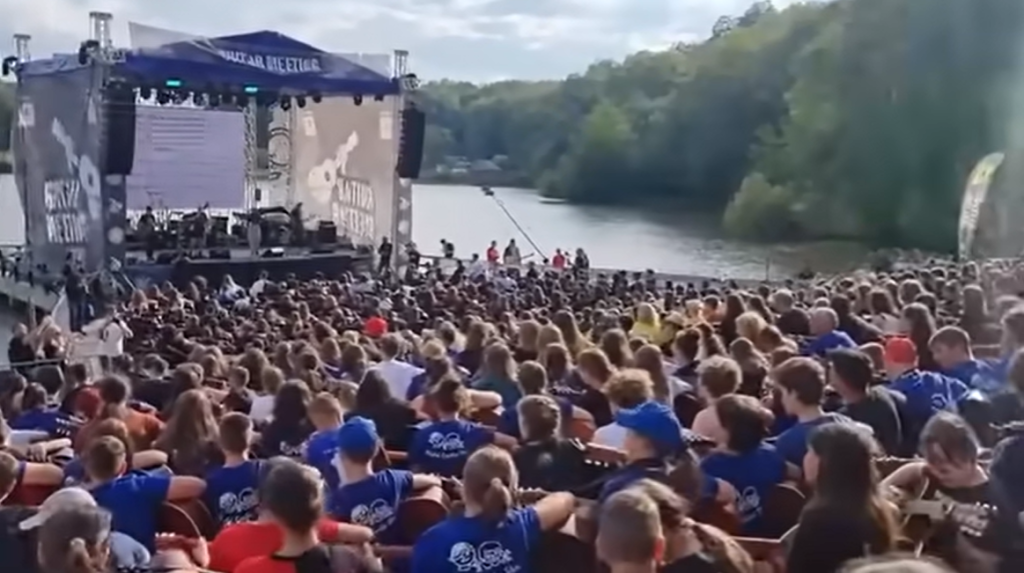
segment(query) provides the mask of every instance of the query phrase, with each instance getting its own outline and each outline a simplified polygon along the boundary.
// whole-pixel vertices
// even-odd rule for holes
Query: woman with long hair
[[[218,446],[218,426],[210,400],[202,390],[191,390],[178,397],[164,431],[154,444],[154,448],[166,452],[170,461],[169,465],[177,474],[203,477],[211,465],[222,463],[223,459]]]
[[[719,330],[723,340],[727,345],[738,336],[737,323],[738,318],[746,312],[746,308],[742,298],[739,294],[731,293],[725,297],[725,310],[721,320]]]
[[[458,354],[456,358],[456,364],[467,371],[474,376],[480,368],[483,361],[484,351],[493,334],[493,328],[489,323],[476,319],[471,322],[466,330],[466,335],[464,347]]]
[[[605,354],[613,367],[620,369],[633,366],[633,353],[630,347],[629,340],[623,330],[617,328],[608,330],[601,336],[598,346]]]
[[[581,332],[575,317],[569,310],[559,310],[552,318],[552,322],[561,332],[565,344],[572,356],[576,357],[589,346],[585,336]]]
[[[312,394],[305,382],[294,380],[285,383],[279,390],[275,397],[272,419],[261,435],[260,451],[265,457],[280,456],[298,458],[302,456],[304,444],[315,429],[308,418],[308,407],[312,399]]]
[[[527,360],[537,360],[542,349],[538,345],[541,326],[536,320],[522,320],[518,325],[517,340],[513,353],[516,362],[523,362]]]
[[[578,357],[576,370],[585,386],[583,394],[576,399],[575,403],[586,410],[593,416],[596,427],[606,426],[612,422],[611,406],[604,392],[605,386],[614,374],[615,370],[605,354],[600,349],[593,348],[583,351]]]
[[[638,349],[634,355],[634,366],[647,372],[652,380],[655,399],[664,403],[671,405],[675,397],[682,393],[692,391],[692,386],[674,376],[666,374],[666,366],[661,349],[653,344],[645,344]]]
[[[393,396],[389,385],[377,370],[370,370],[365,373],[356,392],[354,409],[346,415],[346,419],[359,416],[373,421],[386,449],[406,450],[414,430],[413,426],[419,422],[419,416],[416,410],[402,399]]]
[[[875,445],[865,431],[851,424],[832,423],[822,425],[811,434],[803,466],[804,478],[813,486],[814,492],[804,509],[794,532],[786,566],[787,573],[832,573],[839,570],[847,560],[895,551],[899,533],[896,508],[883,498],[874,461]]]
[[[499,448],[488,446],[475,451],[467,461],[462,476],[465,510],[461,515],[451,517],[430,529],[417,539],[413,552],[411,568],[413,573],[429,573],[459,569],[471,570],[483,567],[482,563],[490,563],[499,558],[501,569],[530,571],[531,557],[543,532],[559,528],[568,520],[574,510],[575,500],[571,493],[552,493],[533,504],[520,508],[516,506],[513,493],[519,490],[518,472],[510,455]],[[503,548],[497,554],[487,551],[488,547]]]
[[[756,348],[751,340],[744,337],[740,337],[733,341],[729,348],[729,353],[739,366],[742,373],[742,380],[738,393],[760,398],[768,372],[768,359]]]
[[[918,367],[923,370],[934,371],[941,371],[931,352],[930,347],[931,339],[936,330],[935,319],[926,306],[920,303],[913,303],[904,307],[902,313],[902,333],[908,337],[914,344],[917,350],[918,358]]]
[[[507,408],[513,408],[522,395],[516,382],[516,364],[508,347],[501,343],[492,343],[486,348],[482,365],[478,378],[473,384],[473,389],[498,393],[502,398],[503,405]]]

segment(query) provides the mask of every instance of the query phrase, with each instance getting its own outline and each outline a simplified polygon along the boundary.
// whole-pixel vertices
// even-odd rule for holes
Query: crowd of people
[[[941,571],[1024,571],[1024,302],[1024,267],[1014,261],[922,264],[888,273],[865,272],[745,288],[731,282],[665,283],[648,274],[589,275],[535,266],[481,274],[431,272],[275,280],[263,275],[253,286],[200,279],[139,290],[92,330],[117,341],[97,362],[73,358],[73,337],[45,319],[35,332],[18,326],[9,353],[18,367],[0,377],[0,556],[13,572],[212,571],[223,573],[400,571],[465,573],[551,571],[790,573]],[[198,535],[165,530],[167,504],[209,516]],[[430,500],[444,512],[412,529],[407,509],[416,500]],[[569,537],[585,549],[581,557],[549,550],[551,540]],[[780,490],[799,502],[788,522],[777,509]],[[925,518],[927,535],[910,531]]]

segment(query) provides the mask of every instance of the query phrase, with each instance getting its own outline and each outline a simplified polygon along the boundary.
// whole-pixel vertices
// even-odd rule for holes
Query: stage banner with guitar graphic
[[[332,97],[300,108],[293,106],[290,114],[290,149],[291,179],[289,204],[300,203],[309,228],[319,220],[333,221],[337,225],[339,237],[346,236],[356,244],[376,244],[384,235],[395,239],[399,201],[396,191],[399,187],[394,174],[397,142],[394,98],[387,98],[380,102],[365,97],[358,106],[351,97]],[[280,129],[281,114],[276,114],[270,130]]]

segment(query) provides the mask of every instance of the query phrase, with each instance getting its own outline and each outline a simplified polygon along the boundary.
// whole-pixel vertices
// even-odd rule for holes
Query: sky
[[[13,32],[32,34],[32,54],[37,58],[57,52],[73,52],[89,33],[89,10],[101,10],[114,14],[114,39],[119,46],[128,46],[127,23],[131,21],[201,36],[227,35],[265,29],[276,30],[331,52],[390,53],[393,49],[409,49],[411,69],[424,81],[445,78],[482,82],[506,79],[549,79],[583,71],[589,64],[601,59],[618,58],[639,50],[663,48],[680,41],[704,39],[719,16],[740,14],[753,0],[253,0],[233,2],[219,0],[0,0],[0,56],[13,54]],[[795,0],[775,0],[777,8]]]

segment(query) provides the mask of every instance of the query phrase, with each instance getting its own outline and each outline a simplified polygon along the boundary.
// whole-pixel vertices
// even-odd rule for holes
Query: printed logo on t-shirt
[[[233,492],[226,492],[219,497],[218,502],[218,506],[222,524],[236,523],[249,521],[253,518],[253,513],[258,503],[256,493],[253,488],[246,488],[237,493]]]
[[[283,456],[298,458],[305,456],[306,442],[303,442],[297,445],[292,445],[282,441],[279,445],[279,450]]]
[[[449,555],[449,562],[453,564],[460,573],[466,573],[470,572],[481,573],[501,567],[512,565],[514,562],[511,551],[507,550],[497,541],[487,541],[478,546],[465,542],[459,542],[452,546]],[[512,573],[520,567],[506,567],[506,573]]]
[[[750,486],[745,488],[737,494],[736,506],[743,522],[747,522],[757,517],[761,512],[761,502],[758,491],[754,487]]]
[[[364,504],[353,507],[350,516],[351,520],[354,524],[366,526],[377,532],[390,526],[395,520],[396,516],[395,511],[392,506],[382,499],[378,499],[368,505]]]
[[[459,434],[453,432],[446,435],[439,432],[432,432],[428,439],[429,448],[427,452],[428,457],[446,459],[458,458],[466,455],[466,446],[462,438]]]
[[[949,407],[949,403],[948,399],[945,395],[941,394],[933,394],[931,397],[931,406],[936,410],[945,410]]]

